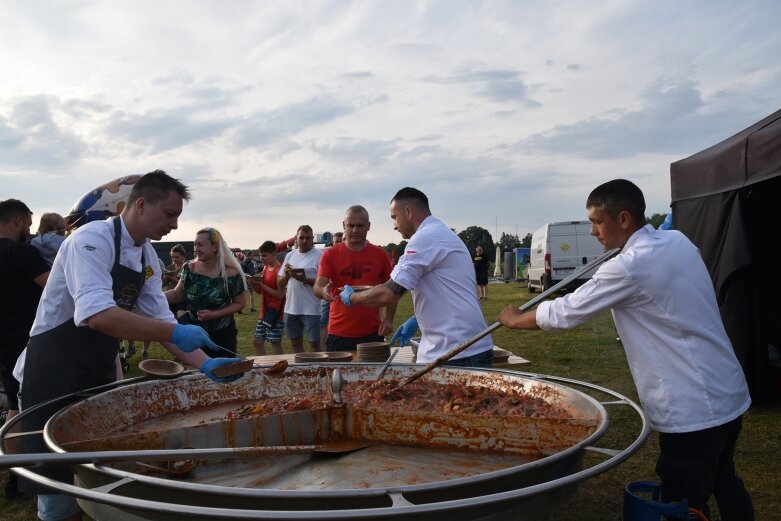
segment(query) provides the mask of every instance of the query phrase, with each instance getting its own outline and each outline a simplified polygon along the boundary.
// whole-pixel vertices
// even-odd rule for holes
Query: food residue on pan
[[[390,392],[400,383],[392,378],[380,382],[368,381],[348,382],[343,386],[342,395],[345,402],[357,408],[409,412],[413,411],[490,416],[515,416],[536,418],[540,417],[563,419],[572,418],[570,411],[552,404],[540,397],[512,388],[500,391],[480,386],[468,386],[421,381],[409,384],[398,390]],[[326,409],[332,402],[324,395],[303,397],[295,396],[267,399],[253,403],[242,405],[228,412],[227,419],[240,419],[255,416],[266,416],[298,411]]]

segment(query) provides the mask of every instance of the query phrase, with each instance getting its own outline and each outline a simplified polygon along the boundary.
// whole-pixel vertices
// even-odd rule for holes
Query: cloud
[[[36,95],[18,98],[9,102],[10,111],[7,116],[0,115],[0,164],[9,169],[16,170],[47,168],[63,168],[76,163],[81,159],[88,146],[75,132],[69,130],[68,125],[60,124],[55,118],[55,114],[60,112],[62,104],[56,96]]]
[[[706,102],[697,83],[692,80],[667,81],[659,80],[644,90],[639,96],[640,108],[635,110],[617,109],[567,125],[558,125],[545,132],[535,133],[517,142],[513,148],[519,152],[537,154],[564,154],[592,159],[615,159],[631,157],[640,154],[684,154],[724,139],[723,128],[729,128],[733,121],[736,129],[740,128],[740,109],[711,107]]]
[[[437,215],[457,230],[476,224],[500,232],[530,231],[545,221],[583,217],[583,195],[618,172],[642,184],[650,209],[661,212],[669,202],[669,163],[720,141],[778,108],[781,68],[774,59],[781,37],[774,24],[778,3],[768,0],[752,3],[696,2],[665,5],[619,2],[589,5],[495,3],[445,2],[335,4],[327,0],[304,5],[272,2],[228,7],[195,2],[183,18],[181,6],[87,3],[62,8],[26,3],[0,9],[0,34],[5,70],[14,71],[0,87],[0,175],[7,193],[43,206],[33,211],[65,210],[86,191],[121,175],[163,168],[192,186],[195,198],[186,211],[183,241],[204,225],[223,227],[232,245],[257,245],[263,238],[282,239],[303,222],[332,231],[349,204],[365,204],[373,217],[372,240],[399,240],[387,217],[389,198],[403,185],[417,186],[429,195]],[[40,186],[56,186],[43,195]]]
[[[455,85],[459,84],[476,85],[475,94],[491,101],[499,103],[510,102],[521,103],[529,107],[540,107],[540,103],[529,98],[527,85],[521,80],[519,71],[511,69],[468,69],[446,76],[437,76],[431,75],[424,77],[423,81],[431,83]]]
[[[325,157],[352,162],[358,162],[372,166],[380,164],[392,159],[400,150],[399,145],[400,139],[389,140],[385,141],[348,138],[341,138],[336,140],[334,144],[312,145],[312,150]]]
[[[362,79],[373,78],[376,76],[372,72],[368,71],[356,71],[350,72],[337,76],[340,78],[349,79]]]
[[[276,141],[289,138],[311,127],[324,124],[354,112],[357,108],[349,103],[343,102],[328,96],[316,96],[300,102],[290,103],[277,109],[260,111],[256,111],[241,124],[238,130],[235,143],[240,147],[258,147],[268,145]]]
[[[105,130],[109,136],[126,140],[132,144],[149,150],[154,153],[159,153],[219,137],[229,128],[236,124],[239,118],[219,118],[211,116],[201,119],[194,114],[192,108],[187,106],[171,109],[152,109],[138,114],[119,111],[114,112],[107,123]]]

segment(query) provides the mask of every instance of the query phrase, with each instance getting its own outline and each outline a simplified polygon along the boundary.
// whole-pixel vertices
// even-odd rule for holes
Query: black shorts
[[[477,284],[480,285],[487,285],[488,283],[488,277],[487,272],[484,272],[480,273],[476,273]]]
[[[337,336],[329,334],[327,335],[325,352],[344,351],[357,351],[357,344],[368,342],[380,342],[384,341],[384,337],[376,333],[367,336],[354,338]]]
[[[237,349],[237,334],[238,332],[233,317],[229,325],[215,331],[210,332],[209,336],[212,341],[222,348],[218,351],[213,351],[207,348],[204,349],[207,355],[213,358],[224,357],[235,357]]]

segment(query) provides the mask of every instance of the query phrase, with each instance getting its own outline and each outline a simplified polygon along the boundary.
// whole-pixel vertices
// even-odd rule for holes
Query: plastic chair
[[[637,481],[628,484],[625,488],[624,494],[623,515],[623,521],[661,521],[665,515],[669,519],[679,519],[684,520],[697,519],[708,521],[701,512],[689,508],[688,501],[684,500],[679,503],[665,503],[659,502],[660,494],[660,483],[645,481]]]

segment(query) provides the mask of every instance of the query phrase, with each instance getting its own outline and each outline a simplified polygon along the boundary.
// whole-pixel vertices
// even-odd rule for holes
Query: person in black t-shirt
[[[16,361],[28,342],[30,329],[34,320],[39,300],[48,277],[50,268],[37,249],[26,243],[32,223],[32,213],[24,202],[14,199],[0,201],[0,285],[3,289],[3,296],[0,300],[0,375],[8,399],[9,409],[6,421],[19,413],[18,396],[19,384],[12,374]],[[5,496],[10,499],[17,497],[16,484],[16,475],[11,473],[6,486]]]

